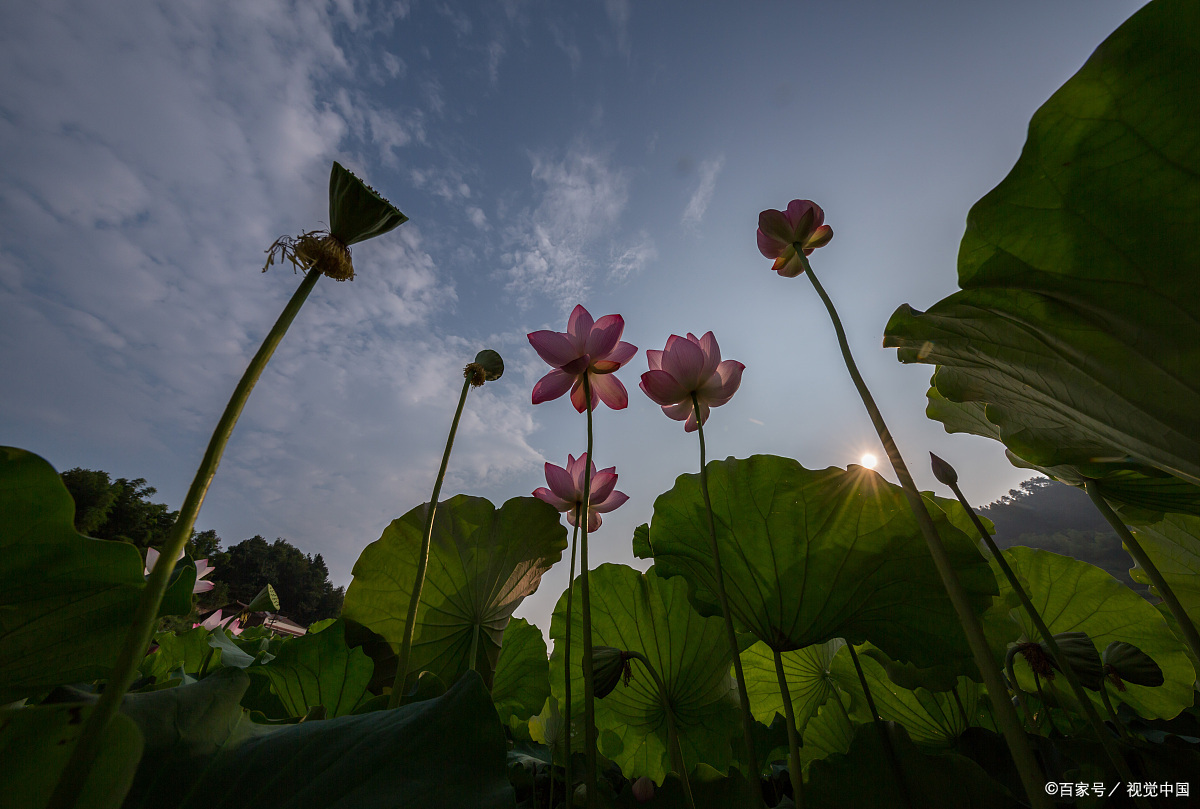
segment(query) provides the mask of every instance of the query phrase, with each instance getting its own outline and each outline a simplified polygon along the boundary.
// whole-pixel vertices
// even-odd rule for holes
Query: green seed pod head
[[[1103,668],[1105,676],[1121,691],[1125,691],[1125,682],[1140,686],[1155,687],[1160,686],[1165,682],[1161,669],[1156,662],[1136,646],[1122,641],[1116,641],[1109,644],[1103,654]]]
[[[593,664],[593,674],[594,694],[596,698],[602,698],[611,693],[622,678],[628,683],[632,675],[631,667],[628,661],[630,657],[629,653],[612,647],[601,646],[593,648],[592,660]]]
[[[1095,691],[1100,690],[1103,673],[1099,654],[1090,636],[1083,632],[1055,633],[1054,638],[1061,652],[1084,688]],[[1053,665],[1058,669],[1058,663],[1053,661],[1049,648],[1044,642],[1039,645],[1046,657],[1051,659]]]
[[[330,234],[337,239],[346,247],[383,234],[407,221],[407,217],[369,186],[335,161],[332,166],[329,184],[329,200]]]
[[[464,378],[470,381],[473,387],[482,386],[485,381],[495,381],[502,376],[504,369],[503,360],[497,352],[486,349],[479,352],[473,362],[468,364],[464,369]]]
[[[278,612],[280,608],[278,597],[272,586],[268,583],[255,597],[245,609],[248,613],[264,611],[269,612]]]

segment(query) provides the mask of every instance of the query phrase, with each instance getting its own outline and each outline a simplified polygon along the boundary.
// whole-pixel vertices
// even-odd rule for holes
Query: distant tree
[[[321,555],[306,555],[286,540],[278,538],[271,544],[259,535],[230,546],[210,578],[227,584],[230,598],[247,603],[268,583],[273,586],[280,600],[280,612],[304,625],[326,618],[335,617],[340,610],[344,591],[342,587],[335,588],[328,579],[328,569]]]
[[[1148,588],[1133,581],[1129,573],[1133,561],[1108,523],[1099,513],[1085,492],[1077,488],[1042,477],[1023,481],[1019,487],[998,500],[977,510],[979,514],[991,520],[996,527],[995,542],[1001,550],[1017,545],[1046,550],[1075,558],[1099,567],[1144,596],[1148,596]]]
[[[106,520],[116,497],[112,482],[106,472],[83,469],[76,467],[61,474],[61,478],[73,498],[75,505],[74,525],[77,531],[88,536],[93,536],[97,530]]]

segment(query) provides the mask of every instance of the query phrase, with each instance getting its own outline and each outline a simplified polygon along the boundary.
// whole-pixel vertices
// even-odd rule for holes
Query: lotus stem
[[[1100,695],[1103,703],[1113,723],[1121,737],[1126,741],[1130,741],[1130,735],[1124,724],[1119,718],[1107,693],[1107,686],[1103,679],[1101,680]]]
[[[747,754],[748,778],[755,806],[764,804],[760,779],[760,774],[753,737],[754,720],[751,712],[739,648],[726,592],[707,477],[705,440],[697,394],[693,392],[691,396],[697,423],[697,430],[700,447],[700,480],[708,520],[711,549],[713,558],[718,597],[720,602],[728,641],[732,655],[742,717],[744,740]]]
[[[872,718],[891,769],[905,805],[911,809],[913,806],[907,783],[894,748],[880,715],[876,707],[862,666],[852,643],[848,641],[846,645],[854,665],[867,702]]]
[[[136,676],[137,668],[151,640],[154,625],[175,562],[191,535],[198,514],[232,432],[253,389],[274,352],[322,273],[310,268],[288,302],[239,381],[211,437],[200,465],[190,486],[176,521],[144,588],[130,628],[104,690],[81,730],[79,739],[50,798],[48,809],[69,809],[74,806],[83,788],[95,758],[99,751],[104,730],[117,711],[124,696]]]
[[[576,552],[580,521],[580,506],[577,505],[575,511],[575,525],[573,530],[567,598],[567,612],[566,631],[564,643],[564,675],[565,709],[564,714],[567,738],[567,755],[565,765],[565,774],[568,791],[573,784],[572,771],[572,760],[571,690],[571,627],[573,620],[573,584],[575,576]]]
[[[957,683],[955,683],[951,690],[953,697],[964,723],[964,729],[971,727],[971,719],[968,715],[957,688]]]
[[[431,537],[439,498],[456,432],[472,382],[471,378],[465,378],[457,407],[448,436],[441,463],[435,482],[430,503],[427,505],[418,565],[411,593],[392,691],[389,700],[389,708],[395,708],[400,705],[410,662],[411,650],[415,633],[417,613],[430,555]],[[472,668],[475,662],[472,654]]]
[[[921,530],[949,597],[956,611],[989,694],[995,695],[993,708],[1012,755],[1031,805],[1035,809],[1051,809],[1052,804],[1044,791],[1045,778],[1013,707],[1007,699],[1001,698],[1006,692],[1000,670],[991,653],[979,619],[973,610],[970,601],[895,442],[853,359],[842,323],[833,304],[815,275],[801,245],[797,244],[796,248],[808,277],[825,306],[833,324],[845,364],[882,443]]]
[[[1054,658],[1067,681],[1112,764],[1124,782],[1132,783],[1135,779],[1124,757],[1114,745],[1095,708],[1053,635],[991,536],[959,488],[957,481],[957,473],[943,461],[945,467],[953,477],[940,481],[950,487],[961,506],[966,510],[982,540],[986,544]],[[1134,800],[1140,807],[1149,805],[1139,797]],[[1012,686],[1016,688],[1015,678]]]
[[[793,792],[793,799],[797,809],[803,809],[804,804],[803,795],[803,774],[799,751],[801,745],[795,719],[794,707],[791,700],[790,693],[783,666],[782,654],[778,649],[773,649],[775,665],[778,683],[784,706],[789,746],[789,774]]]
[[[585,766],[586,806],[590,809],[595,808],[596,782],[596,754],[597,738],[595,725],[593,647],[590,605],[590,593],[588,547],[588,528],[590,500],[591,469],[593,465],[593,435],[592,396],[589,374],[583,373],[583,384],[587,422],[587,442],[584,487],[584,498],[581,510],[581,545],[580,552],[583,642],[583,667],[585,702]]]
[[[636,652],[630,652],[630,657],[639,661],[644,665],[654,681],[663,705],[667,724],[669,753],[676,771],[681,779],[688,805],[692,809],[696,808],[687,768],[685,763],[674,717],[674,713],[665,684],[651,663],[643,654]]]
[[[1200,659],[1200,634],[1157,567],[1134,537],[1122,520],[1118,517],[1100,493],[1095,480],[1089,480],[1086,484],[1085,489],[1095,505],[1116,532],[1135,561],[1147,574],[1178,624],[1184,640],[1191,649],[1193,656]]]
[[[1013,691],[1025,714],[1024,725],[1029,732],[1034,732],[1033,722],[1034,717],[1025,698],[1025,694],[1018,684],[1015,673],[1014,664],[1015,657],[1019,650],[1019,646],[1013,645],[1007,651],[1005,659],[1005,666],[1009,682]]]

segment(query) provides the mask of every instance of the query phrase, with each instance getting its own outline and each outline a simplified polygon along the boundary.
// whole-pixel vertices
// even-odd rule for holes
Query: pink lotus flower
[[[234,635],[240,635],[243,630],[237,621],[238,616],[235,614],[227,619],[223,619],[223,613],[222,609],[218,609],[202,622],[193,624],[193,628],[203,628],[210,631],[220,628],[228,629]]]
[[[664,351],[646,350],[650,370],[642,374],[640,387],[647,396],[662,407],[664,414],[675,420],[686,420],[685,431],[690,432],[699,429],[692,399],[694,392],[700,408],[699,424],[703,424],[708,418],[710,408],[723,405],[730,400],[740,385],[744,364],[731,360],[722,361],[716,339],[710,330],[700,339],[689,333],[686,338],[670,335]]]
[[[757,236],[758,248],[764,257],[774,259],[773,269],[784,277],[795,277],[803,272],[804,266],[795,246],[799,244],[805,257],[809,255],[817,248],[825,245],[832,239],[833,231],[829,226],[823,224],[824,216],[823,210],[811,200],[797,200],[790,201],[785,211],[770,209],[760,212]]]
[[[578,459],[569,455],[566,469],[547,462],[545,466],[546,479],[549,486],[536,489],[533,495],[549,504],[560,512],[566,512],[568,521],[572,526],[576,526],[575,511],[584,499],[584,480],[586,465],[591,465],[591,493],[589,502],[587,531],[591,533],[597,530],[602,523],[601,513],[611,512],[629,500],[627,495],[614,489],[618,477],[613,466],[598,472],[585,453]]]
[[[214,582],[200,581],[215,570],[215,566],[209,565],[206,559],[196,560],[196,581],[193,588],[193,594],[208,592],[214,588]],[[148,548],[146,554],[145,575],[149,575],[153,569],[160,555],[159,551],[153,548]],[[177,559],[182,559],[185,553],[182,549]]]
[[[532,395],[533,405],[552,400],[571,390],[571,403],[581,414],[586,408],[582,381],[587,376],[592,393],[592,410],[600,400],[613,409],[623,409],[629,404],[626,388],[612,373],[630,360],[638,349],[631,344],[619,341],[625,324],[621,315],[606,315],[595,322],[582,305],[577,305],[570,316],[567,332],[561,333],[545,330],[530,333],[527,338],[541,358],[555,368],[535,385]]]

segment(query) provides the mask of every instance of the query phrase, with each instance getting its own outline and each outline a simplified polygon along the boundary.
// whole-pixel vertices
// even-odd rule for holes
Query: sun
[[[865,468],[870,469],[874,469],[878,462],[877,457],[871,453],[864,453],[860,459],[860,465]]]

